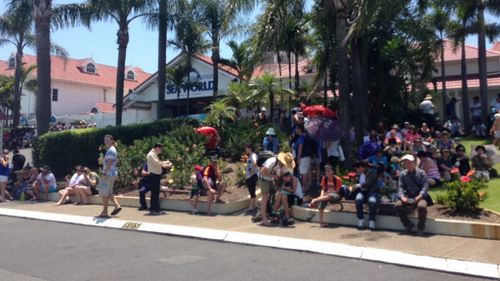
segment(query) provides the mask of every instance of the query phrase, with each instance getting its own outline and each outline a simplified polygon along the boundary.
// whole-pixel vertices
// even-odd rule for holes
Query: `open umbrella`
[[[315,116],[317,117],[312,117],[306,125],[306,129],[310,136],[315,139],[321,141],[336,141],[340,140],[342,136],[342,132],[338,123],[337,120],[321,116]]]
[[[332,110],[329,108],[323,105],[314,105],[310,106],[306,106],[302,111],[304,115],[310,117],[321,116],[329,118],[337,118],[337,112]]]

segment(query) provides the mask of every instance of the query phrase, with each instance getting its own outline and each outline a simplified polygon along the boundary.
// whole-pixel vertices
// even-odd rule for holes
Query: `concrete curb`
[[[446,235],[486,239],[500,240],[500,224],[462,221],[428,218],[426,222],[426,233]],[[324,221],[328,223],[345,225],[350,226],[356,226],[358,220],[355,213],[340,212],[325,210],[324,217]],[[399,218],[395,216],[377,215],[377,228],[400,231],[404,230]],[[293,208],[293,214],[296,219],[306,221],[319,222],[319,211],[316,209],[312,209],[295,206]],[[410,218],[415,224],[417,223],[416,218]]]
[[[394,251],[384,250],[366,247],[360,247],[328,242],[249,233],[192,227],[130,221],[115,219],[98,219],[91,217],[57,214],[4,208],[0,208],[0,215],[5,216],[65,223],[108,228],[130,230],[149,233],[154,233],[224,242],[234,243],[300,251],[323,254],[398,265],[461,274],[491,278],[500,278],[500,265],[494,264],[415,255]]]
[[[212,203],[212,210],[214,213],[223,215],[228,214],[234,213],[242,210],[248,207],[250,203],[250,197],[239,201],[234,202],[222,203]],[[187,212],[191,212],[191,206],[188,200],[174,200],[166,198],[160,198],[160,206],[162,209],[176,211]],[[139,197],[117,196],[119,202],[121,206],[126,207],[131,207],[136,208],[140,207]],[[101,197],[97,196],[89,196],[88,200],[90,204],[101,205],[102,201]],[[59,195],[56,193],[51,193],[48,200],[56,202],[59,200]],[[202,211],[206,210],[206,202],[198,202],[198,209]],[[75,200],[74,195],[70,199]],[[147,200],[149,206],[149,199],[145,199]]]

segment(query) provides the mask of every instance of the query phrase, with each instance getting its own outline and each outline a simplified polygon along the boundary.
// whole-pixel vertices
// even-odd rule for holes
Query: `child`
[[[294,171],[286,171],[281,178],[281,185],[278,191],[275,196],[275,204],[274,209],[275,213],[279,212],[280,207],[284,207],[285,217],[288,221],[290,217],[290,207],[293,203],[294,198],[297,193],[302,193],[302,188],[300,182],[297,177],[293,176],[292,173]],[[292,201],[290,205],[290,201]]]
[[[203,188],[201,171],[203,170],[201,166],[197,165],[196,165],[192,174],[190,178],[191,180],[191,185],[190,198],[190,202],[192,209],[192,214],[194,215],[198,213],[197,204],[198,206],[198,200],[200,196],[201,189]]]
[[[494,116],[494,122],[491,128],[490,133],[493,137],[494,138],[493,143],[496,147],[500,148],[500,113],[496,113]]]
[[[328,224],[323,223],[323,218],[324,210],[327,206],[328,202],[333,203],[340,201],[342,197],[342,191],[341,193],[342,183],[340,178],[334,175],[333,168],[331,165],[325,165],[325,175],[321,181],[321,188],[322,188],[320,196],[312,200],[308,207],[313,209],[319,202],[320,222],[320,226],[325,228]]]

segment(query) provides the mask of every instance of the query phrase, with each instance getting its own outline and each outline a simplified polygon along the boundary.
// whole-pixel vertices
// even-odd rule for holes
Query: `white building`
[[[116,78],[116,67],[97,63],[92,58],[76,59],[69,58],[65,60],[62,57],[52,56],[51,61],[52,92],[51,97],[52,101],[51,106],[53,115],[57,117],[62,116],[82,116],[94,114],[110,114],[114,113]],[[135,88],[149,77],[150,74],[137,67],[128,67],[125,71],[126,77],[124,89],[125,93]],[[35,116],[36,94],[24,88],[22,93],[21,104],[21,113],[31,117]],[[16,63],[14,53],[5,61],[0,61],[0,75],[14,76]],[[25,68],[36,64],[36,56],[30,55],[24,55],[23,64]],[[36,70],[32,72],[27,80],[36,79]],[[108,120],[112,125],[114,122],[114,116],[112,120]]]
[[[156,119],[157,106],[158,102],[158,83],[157,81],[158,73],[155,73],[124,98],[124,114],[123,116],[124,124],[148,122]],[[213,100],[213,70],[211,58],[204,56],[196,56],[192,58],[192,67],[195,71],[191,72],[190,78],[193,83],[189,92],[189,99],[190,103],[189,114],[203,114],[205,109]],[[186,102],[188,91],[187,86],[187,81],[185,81],[179,94],[176,91],[176,86],[167,81],[165,97],[165,104],[167,116],[171,117],[186,114]],[[230,82],[238,80],[236,71],[224,65],[219,65],[219,92],[222,96],[227,89]],[[166,67],[174,67],[185,60],[184,56],[179,55],[168,63]]]

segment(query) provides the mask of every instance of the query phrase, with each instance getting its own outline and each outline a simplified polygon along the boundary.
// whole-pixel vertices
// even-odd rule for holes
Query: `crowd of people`
[[[30,148],[35,135],[35,129],[28,127],[24,127],[20,128],[7,129],[3,131],[3,147],[12,150],[18,148]]]

